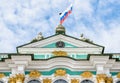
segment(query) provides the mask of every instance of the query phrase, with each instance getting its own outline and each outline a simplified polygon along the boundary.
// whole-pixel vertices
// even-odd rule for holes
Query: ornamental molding
[[[14,76],[9,78],[8,81],[10,83],[24,83],[25,76],[23,75],[25,74],[17,74]]]
[[[67,52],[63,51],[54,51],[51,53],[55,56],[67,56]]]
[[[91,72],[87,71],[84,72],[80,75],[84,78],[92,78],[93,76],[93,74]]]
[[[66,76],[66,71],[62,69],[57,69],[59,70],[56,70],[54,75],[57,76]]]
[[[43,79],[43,83],[52,83],[52,79],[46,78],[47,79]]]
[[[79,79],[74,79],[76,78],[72,79],[71,78],[71,83],[79,83]]]
[[[29,76],[31,78],[38,78],[42,75],[38,72],[40,71],[35,70],[31,70],[33,71],[30,71]]]
[[[106,74],[97,74],[96,77],[98,83],[105,82],[106,76],[107,78]]]
[[[98,83],[104,82],[105,83],[113,83],[113,78],[111,77],[107,77],[107,75],[105,74],[97,74],[96,77]]]

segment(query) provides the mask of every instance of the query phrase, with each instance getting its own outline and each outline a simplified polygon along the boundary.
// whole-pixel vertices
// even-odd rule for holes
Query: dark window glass
[[[80,83],[95,83],[90,80],[84,80]]]
[[[2,81],[0,81],[0,83],[5,83]]]
[[[42,83],[38,80],[31,80],[27,83]]]
[[[68,83],[68,82],[62,79],[59,79],[54,82],[55,83]]]
[[[118,83],[120,83],[120,81],[115,82]]]

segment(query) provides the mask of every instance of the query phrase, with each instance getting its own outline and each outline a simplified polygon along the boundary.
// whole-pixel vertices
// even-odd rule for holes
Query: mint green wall
[[[37,55],[34,55],[34,59],[45,59],[45,55],[40,54],[42,55],[35,54]]]
[[[118,74],[120,72],[110,72],[111,75],[114,76]]]
[[[61,69],[65,70],[67,74],[72,75],[80,75],[85,71],[71,71],[70,69],[64,68],[57,68],[53,69],[49,71],[41,71],[39,72],[43,75],[50,75],[54,74],[57,69]],[[113,76],[116,76],[119,72],[111,72],[109,73]],[[93,74],[96,75],[96,71],[89,71]],[[25,71],[25,74],[29,74],[31,72],[29,71]]]
[[[64,68],[56,68],[54,69],[53,69],[49,71],[41,71],[39,72],[43,75],[50,75],[54,74],[57,69],[61,69],[66,70],[66,73],[70,75],[79,75],[83,73],[85,71],[72,71],[68,69]],[[29,71],[25,71],[25,74],[29,74],[31,72]],[[96,72],[95,71],[91,71],[91,74],[92,72],[95,76],[96,74]]]
[[[34,54],[34,59],[48,59],[52,57],[53,57],[55,56],[51,53],[46,53],[48,54]],[[86,54],[77,54],[73,53],[75,54],[68,54],[68,57],[70,57],[74,59],[87,59],[88,55]]]
[[[10,72],[5,72],[4,74],[7,76],[8,76],[12,73]]]
[[[62,69],[66,70],[66,73],[70,75],[79,75],[83,73],[85,71],[72,71],[66,68],[57,68],[53,69],[49,71],[41,71],[39,72],[43,75],[50,75],[54,74],[57,69]],[[6,77],[7,76],[10,76],[11,72],[0,72],[0,73],[4,73]],[[118,74],[120,72],[110,72],[112,76],[114,76]],[[96,75],[96,71],[89,71],[93,74]],[[25,73],[26,75],[30,73],[30,71],[25,71]]]
[[[113,54],[112,58],[114,58],[120,60],[120,54]]]
[[[1,73],[5,74],[5,76],[8,76],[12,73],[10,72],[0,72]]]
[[[8,55],[6,54],[1,54],[0,56],[0,60],[2,60],[4,58],[8,58]]]
[[[88,55],[86,54],[69,54],[68,56],[75,59],[87,59]]]

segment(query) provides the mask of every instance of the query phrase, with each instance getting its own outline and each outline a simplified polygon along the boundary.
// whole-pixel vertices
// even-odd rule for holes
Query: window
[[[120,83],[120,81],[115,82],[118,83]]]
[[[0,81],[0,83],[5,83],[2,81]]]
[[[69,83],[63,79],[59,79],[54,82],[55,83]]]
[[[95,83],[90,80],[84,80],[80,83]]]
[[[31,80],[27,83],[42,83],[38,80],[34,79],[35,80]]]

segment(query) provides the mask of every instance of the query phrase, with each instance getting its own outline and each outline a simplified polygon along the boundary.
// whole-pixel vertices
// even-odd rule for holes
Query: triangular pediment
[[[29,48],[30,47],[41,48],[45,47],[45,48],[49,47],[47,48],[54,47],[55,49],[55,43],[59,41],[63,41],[66,45],[66,47],[70,47],[69,46],[72,48],[73,47],[100,47],[100,46],[90,43],[82,41],[81,40],[76,38],[76,39],[69,36],[61,35],[57,35],[47,38],[43,39],[43,40],[32,43],[30,43],[25,45],[19,46],[21,47],[25,47]]]
[[[56,48],[57,47],[57,43],[56,45],[57,42],[53,42],[55,43],[51,43],[47,45],[41,47],[44,48]],[[77,48],[77,46],[71,44],[63,41],[61,42],[64,42],[64,48]]]
[[[81,49],[88,48],[98,48],[103,49],[103,47],[95,44],[83,41],[81,41],[81,40],[70,36],[59,34],[60,35],[55,35],[41,40],[33,43],[29,43],[18,47],[18,52],[19,50],[19,49],[24,48],[24,49],[27,48],[37,48],[35,49],[39,48],[37,49],[44,48],[52,48],[56,49],[54,48],[59,49],[56,47],[56,43],[60,41],[64,42],[65,46],[64,47],[64,49],[67,48],[65,49],[70,48],[83,48]],[[63,48],[59,48],[62,49],[63,49]]]

